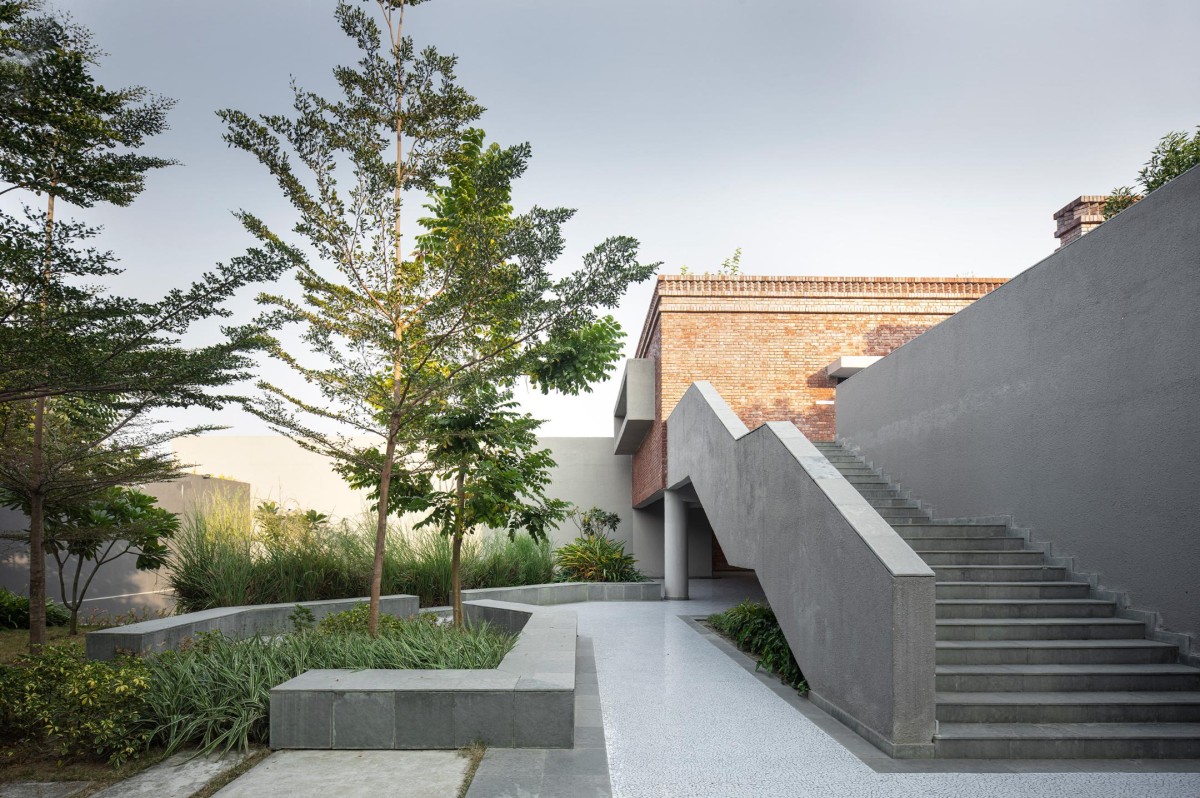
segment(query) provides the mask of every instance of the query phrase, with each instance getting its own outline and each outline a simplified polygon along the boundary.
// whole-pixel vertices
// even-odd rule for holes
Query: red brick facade
[[[792,421],[812,440],[832,440],[835,434],[834,381],[825,375],[825,367],[843,355],[885,355],[1002,284],[1004,280],[985,278],[716,277],[689,276],[659,276],[636,356],[655,359],[656,422],[633,457],[633,503],[640,506],[665,487],[667,418],[692,381],[709,380],[750,428],[775,419]]]

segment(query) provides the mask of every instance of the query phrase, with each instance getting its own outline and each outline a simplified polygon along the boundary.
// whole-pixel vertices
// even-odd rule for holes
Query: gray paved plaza
[[[579,633],[593,640],[614,797],[633,798],[700,796],[816,798],[967,796],[971,798],[1086,796],[1090,798],[1195,798],[1200,795],[1200,777],[1195,763],[1161,762],[1113,763],[1080,761],[1024,762],[949,762],[897,763],[880,757],[810,706],[799,710],[680,616],[702,615],[724,608],[744,597],[762,597],[753,578],[739,576],[690,582],[691,601],[568,604],[579,616]],[[885,772],[897,769],[913,771],[951,769],[960,772]]]

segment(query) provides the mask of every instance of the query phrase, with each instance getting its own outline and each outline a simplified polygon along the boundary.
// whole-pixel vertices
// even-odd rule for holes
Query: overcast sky
[[[1196,0],[1119,2],[1114,0],[804,2],[800,0],[434,0],[407,13],[407,28],[418,40],[459,56],[460,82],[489,109],[479,123],[493,141],[532,143],[533,161],[515,196],[516,204],[577,207],[560,271],[575,268],[581,254],[611,234],[638,237],[646,261],[663,261],[666,273],[713,268],[740,245],[744,274],[1013,276],[1054,251],[1052,213],[1076,196],[1130,183],[1161,134],[1200,125],[1200,4]],[[248,155],[225,147],[214,111],[227,106],[254,113],[287,111],[290,77],[319,93],[331,91],[330,68],[355,56],[332,19],[333,0],[58,0],[108,53],[99,74],[107,86],[137,83],[177,100],[169,131],[147,148],[184,164],[153,175],[143,196],[129,209],[96,209],[85,217],[106,227],[105,241],[128,269],[123,289],[151,296],[237,254],[250,243],[228,212],[241,206],[287,229],[293,216],[264,170]],[[527,398],[547,435],[609,435],[615,386],[608,384],[585,398]],[[650,283],[631,289],[618,315],[634,347],[650,297]],[[239,435],[265,432],[263,424],[236,410],[216,417]],[[237,308],[252,313],[252,291]]]

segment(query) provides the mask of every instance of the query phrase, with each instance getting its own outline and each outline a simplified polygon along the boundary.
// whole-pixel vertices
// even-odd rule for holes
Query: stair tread
[[[1073,738],[1084,739],[1157,739],[1168,738],[1181,739],[1200,738],[1200,723],[1061,723],[1041,724],[1019,723],[943,723],[939,724],[935,739],[1010,739],[1014,738],[1060,740]]]
[[[1023,640],[958,640],[936,641],[936,648],[957,649],[977,649],[1000,648],[1012,649],[1031,648],[1074,648],[1079,649],[1102,648],[1176,648],[1172,644],[1143,639],[1129,639],[1118,638],[1095,640],[1086,639],[1080,640],[1073,639]]]
[[[1081,705],[1176,705],[1181,704],[1200,705],[1200,691],[1126,691],[1068,692],[1064,691],[1012,692],[960,692],[940,691],[935,694],[935,701],[940,704],[1037,705],[1060,705],[1064,704]]]
[[[1084,675],[1109,674],[1200,674],[1200,669],[1181,664],[1169,663],[1081,664],[1069,664],[1055,663],[1033,664],[1021,663],[1017,664],[970,664],[936,665],[936,674],[1026,674],[1065,675],[1069,674]]]
[[[1072,606],[1113,604],[1114,602],[1101,599],[1082,598],[1072,599],[1039,598],[1027,599],[1013,599],[958,598],[954,599],[936,599],[936,604],[955,605],[980,604],[991,605],[1072,605]]]
[[[1042,625],[1053,624],[1070,625],[1074,624],[1089,625],[1109,624],[1116,625],[1131,625],[1144,626],[1143,622],[1121,618],[1005,618],[1001,619],[983,618],[974,618],[970,619],[937,619],[935,624],[944,625]]]
[[[1090,587],[1087,582],[1071,582],[1063,580],[1057,581],[1027,581],[1023,582],[1007,581],[944,581],[938,580],[935,584],[941,586],[1013,586],[1026,587],[1049,586],[1078,585],[1084,585]]]

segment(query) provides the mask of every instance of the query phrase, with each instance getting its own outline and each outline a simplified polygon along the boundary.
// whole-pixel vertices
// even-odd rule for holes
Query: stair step
[[[1085,691],[1108,692],[1131,691],[1192,691],[1200,689],[1200,670],[1182,664],[1008,664],[1004,665],[939,665],[936,669],[936,689],[940,692],[984,692]]]
[[[860,485],[856,485],[857,490],[860,495],[869,502],[878,499],[899,499],[903,498],[899,490],[885,485],[881,485],[873,488]]]
[[[1151,723],[1141,724],[969,724],[941,723],[935,739],[936,756],[950,758],[1027,758],[1048,759],[1071,758],[1200,758],[1200,724]]]
[[[929,511],[918,508],[904,507],[884,507],[882,508],[876,508],[879,515],[890,522],[901,520],[909,522],[918,522],[922,521],[927,522],[931,519]]]
[[[892,508],[905,508],[920,509],[918,504],[915,500],[890,497],[884,497],[882,498],[876,498],[868,499],[868,503],[877,509]]]
[[[917,523],[906,525],[903,531],[904,535],[923,536],[939,536],[964,537],[993,536],[1006,537],[1011,535],[1007,526],[992,524],[969,524],[933,521],[933,522]]]
[[[1071,618],[1057,619],[1040,618],[1034,619],[936,619],[936,640],[1025,640],[1029,639],[1048,640],[1089,640],[1144,637],[1145,627],[1142,622],[1121,618]]]
[[[1174,663],[1179,655],[1175,645],[1142,639],[1117,639],[1081,640],[1048,639],[1036,640],[1024,639],[1020,640],[941,640],[936,643],[936,660],[938,664],[1101,664]]]
[[[1000,526],[981,526],[977,527],[943,526],[931,524],[920,524],[902,525],[892,524],[893,528],[905,539],[949,538],[954,539],[977,538],[1012,538],[1007,528]],[[1020,538],[1013,538],[1019,540],[1024,540]]]
[[[941,599],[1079,599],[1089,597],[1091,588],[1088,583],[1059,581],[1039,582],[979,582],[962,581],[958,582],[936,582],[936,598]]]
[[[1095,599],[937,599],[936,604],[936,618],[983,618],[990,619],[1013,618],[1090,618],[1113,617],[1116,608],[1114,602]]]
[[[930,565],[936,576],[938,582],[1026,582],[1061,581],[1066,579],[1066,568],[1061,566],[1033,565],[1010,565],[1006,566],[976,565]]]
[[[1022,551],[1026,541],[1020,538],[991,536],[963,538],[913,536],[901,534],[903,538],[915,552],[978,551]]]
[[[1128,692],[1080,692],[940,692],[936,694],[936,717],[940,723],[1028,723],[1047,724],[1070,723],[1200,723],[1200,693],[1188,691]]]
[[[873,486],[873,489],[881,489],[889,486],[888,481],[878,475],[870,474],[858,475],[852,474],[845,477],[847,481],[854,485]]]
[[[1039,551],[984,551],[962,550],[919,551],[917,555],[930,565],[1036,565],[1044,562],[1044,553]]]

